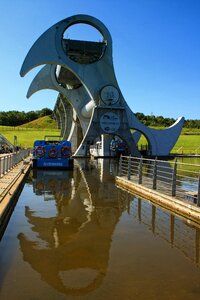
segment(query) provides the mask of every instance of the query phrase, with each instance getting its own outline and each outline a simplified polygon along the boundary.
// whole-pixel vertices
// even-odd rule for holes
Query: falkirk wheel
[[[44,65],[32,81],[27,94],[28,98],[37,91],[44,89],[51,89],[55,90],[59,93],[54,110],[57,121],[60,128],[62,137],[71,141],[74,156],[88,156],[90,146],[100,139],[103,151],[103,157],[108,155],[111,140],[115,136],[126,143],[129,154],[136,156],[141,156],[137,144],[142,133],[148,141],[148,154],[154,156],[165,156],[169,155],[171,150],[174,146],[181,132],[184,121],[182,116],[171,126],[163,130],[156,130],[148,127],[141,123],[130,109],[121,92],[115,75],[112,56],[112,39],[108,30],[102,22],[92,16],[86,15],[75,15],[59,22],[52,26],[40,36],[29,51],[23,63],[20,73],[21,76],[25,76],[27,72],[40,65]],[[96,29],[102,36],[102,42],[97,42],[68,39],[64,38],[64,34],[67,29],[75,24],[86,24]]]

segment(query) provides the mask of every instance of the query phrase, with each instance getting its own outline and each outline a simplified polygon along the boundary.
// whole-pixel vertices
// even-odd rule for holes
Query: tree
[[[52,115],[53,111],[51,109],[47,108],[42,108],[44,109],[40,110],[40,117],[50,115]]]

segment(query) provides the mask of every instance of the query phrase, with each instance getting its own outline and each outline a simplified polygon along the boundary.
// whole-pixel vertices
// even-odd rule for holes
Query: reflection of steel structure
[[[149,145],[148,153],[152,155],[161,156],[168,155],[179,137],[183,124],[185,118],[179,118],[174,125],[164,130],[157,130],[147,127],[141,123],[131,111],[122,94],[119,87],[115,76],[112,57],[112,41],[111,36],[107,28],[99,20],[87,15],[76,15],[58,22],[43,33],[32,47],[26,57],[21,70],[21,77],[33,68],[39,65],[45,65],[37,75],[30,86],[27,96],[29,97],[34,93],[42,89],[50,89],[57,90],[59,94],[55,107],[55,114],[61,129],[63,138],[71,140],[75,152],[75,156],[87,156],[90,145],[94,143],[97,138],[101,137],[103,147],[104,155],[108,154],[110,141],[114,135],[119,136],[127,145],[130,153],[134,155],[139,155],[137,148],[138,137],[142,134],[147,138]],[[103,41],[99,43],[65,39],[63,37],[64,32],[71,26],[79,23],[85,23],[97,29],[102,35]],[[137,131],[132,135],[132,129]]]
[[[18,237],[23,258],[41,277],[43,281],[61,293],[73,296],[85,296],[101,287],[108,272],[109,261],[113,259],[111,253],[111,248],[115,242],[114,235],[116,228],[123,217],[123,215],[126,209],[131,221],[131,234],[140,236],[145,228],[149,234],[153,234],[156,238],[155,247],[157,247],[157,242],[164,240],[169,246],[177,250],[199,268],[200,242],[200,230],[193,222],[189,222],[185,219],[181,219],[170,213],[154,205],[148,201],[133,197],[125,191],[117,190],[113,184],[113,176],[116,170],[117,162],[106,160],[95,160],[87,164],[87,160],[78,159],[77,164],[78,168],[74,168],[73,173],[63,171],[35,170],[33,188],[38,197],[25,208],[25,213],[31,232],[24,226]],[[148,242],[143,239],[143,243],[135,247],[141,249],[141,245],[148,248]],[[45,212],[40,208],[44,200]],[[121,231],[124,227],[120,227],[120,233],[122,237],[125,232]],[[141,228],[135,225],[140,224]]]
[[[51,208],[50,210],[45,210],[45,216],[40,208],[38,214],[33,207],[26,206],[25,211],[25,215],[31,225],[31,232],[37,234],[36,240],[33,240],[33,236],[20,233],[18,237],[20,242],[20,246],[25,261],[29,263],[33,269],[39,273],[44,281],[57,290],[65,295],[80,296],[85,295],[101,286],[104,278],[106,276],[113,233],[118,222],[123,212],[126,208],[128,199],[126,197],[127,193],[123,191],[118,192],[113,184],[112,176],[107,174],[106,179],[102,181],[98,175],[99,173],[95,167],[88,166],[86,161],[79,160],[77,163],[78,167],[71,173],[64,171],[35,170],[33,178],[33,187],[36,195],[44,195],[45,207],[49,204]],[[102,190],[110,190],[109,197],[103,197]],[[84,170],[90,167],[91,173],[95,176],[88,176]],[[71,277],[75,279],[76,285],[70,284],[70,280],[64,279]],[[41,196],[37,201],[43,201]],[[109,169],[109,163],[106,168]]]

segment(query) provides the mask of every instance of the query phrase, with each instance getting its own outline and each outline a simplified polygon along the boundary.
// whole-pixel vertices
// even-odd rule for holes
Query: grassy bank
[[[196,154],[200,155],[200,135],[193,134],[189,134],[185,135],[186,134],[181,134],[178,139],[177,142],[171,152],[171,153],[184,154]],[[147,143],[146,137],[142,136],[139,142],[139,150],[141,146],[142,145],[146,145]]]
[[[181,134],[175,146],[172,150],[172,153],[185,154],[199,154],[200,156],[200,135],[187,135]]]
[[[45,134],[46,135],[56,136],[60,135],[60,131],[57,127],[56,121],[47,116],[46,116],[39,119],[23,125],[16,127],[4,126],[0,126],[0,133],[8,139],[12,143],[14,143],[14,136],[17,136],[17,141],[19,146],[23,147],[28,148],[33,146],[33,142],[38,139],[44,139]],[[185,154],[200,154],[200,129],[183,128],[182,133],[179,138],[175,146],[172,151],[172,153]],[[139,142],[139,146],[147,144],[147,141],[143,135]],[[164,129],[162,128],[156,128],[159,129]]]
[[[14,141],[14,136],[18,137],[17,138],[17,145],[22,147],[25,148],[32,148],[35,140],[43,140],[46,134],[47,135],[56,136],[60,135],[60,131],[58,130],[50,130],[46,129],[36,130],[32,129],[22,130],[7,130],[1,131],[1,127],[0,130],[1,134],[7,138],[13,145]]]
[[[20,129],[9,129],[5,130],[4,128],[3,132],[0,127],[0,132],[12,143],[14,143],[14,136],[17,136],[17,141],[19,146],[27,148],[32,147],[34,141],[40,139],[44,139],[44,136],[47,135],[56,136],[60,135],[60,130],[54,129],[55,130],[43,129],[36,129],[38,130],[32,129],[28,129],[28,128],[24,130]],[[196,135],[181,135],[171,153],[186,154],[200,154],[200,136]],[[143,137],[140,141],[139,146],[139,148],[141,144],[144,145],[146,144],[146,141]]]
[[[47,116],[43,117],[23,125],[15,127],[9,126],[0,126],[0,133],[4,136],[13,144],[14,144],[14,136],[18,137],[17,138],[17,145],[22,147],[25,148],[32,148],[35,140],[43,140],[46,135],[51,136],[56,136],[60,135],[60,131],[57,127],[56,121],[49,117],[50,116]]]

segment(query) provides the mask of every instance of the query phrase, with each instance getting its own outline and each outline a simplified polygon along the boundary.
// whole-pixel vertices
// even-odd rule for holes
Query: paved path
[[[27,171],[27,168],[30,164],[30,159],[25,159],[27,160],[22,161],[16,165],[13,169],[10,170],[7,174],[3,175],[4,176],[0,178],[0,196],[2,199],[2,197],[9,189],[20,176],[23,173]]]
[[[15,196],[19,190],[20,187],[26,175],[30,168],[31,164],[31,158],[29,157],[19,163],[12,169],[6,174],[2,177],[0,179],[0,227],[3,223],[3,221],[6,216],[9,209],[13,204],[15,200]]]
[[[116,176],[116,182],[117,186],[127,190],[139,196],[149,200],[167,209],[176,213],[177,214],[187,218],[191,220],[200,225],[200,207],[193,203],[191,203],[187,201],[183,201],[183,199],[180,200],[179,198],[170,196],[166,194],[164,194],[162,190],[160,191],[152,189],[152,182],[150,188],[148,184],[150,182],[146,181],[146,185],[142,184],[138,184],[138,179],[135,183],[133,180],[128,180],[127,177],[123,176]]]

